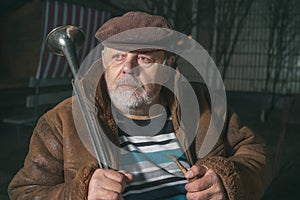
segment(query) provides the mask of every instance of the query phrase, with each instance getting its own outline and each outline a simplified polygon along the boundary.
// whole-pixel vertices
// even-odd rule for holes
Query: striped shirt
[[[123,117],[122,122],[118,121],[119,129],[119,137],[122,155],[121,169],[131,173],[134,178],[132,182],[128,183],[123,195],[124,199],[128,200],[135,199],[141,199],[145,200],[152,199],[168,199],[177,200],[186,199],[186,191],[184,187],[187,182],[186,180],[177,166],[166,154],[171,154],[178,158],[178,159],[185,167],[189,167],[187,160],[180,147],[175,135],[170,114],[167,117],[159,116],[150,120],[134,120]],[[149,127],[149,124],[163,121],[161,129],[153,133],[154,129]],[[143,129],[142,133],[140,127],[148,127]]]

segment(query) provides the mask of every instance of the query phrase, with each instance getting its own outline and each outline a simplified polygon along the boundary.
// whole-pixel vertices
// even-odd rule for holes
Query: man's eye
[[[121,60],[125,57],[121,54],[115,54],[112,56],[113,60],[118,61],[123,61]]]
[[[138,58],[138,62],[141,64],[146,64],[153,63],[153,60],[149,58],[143,56],[139,56]]]

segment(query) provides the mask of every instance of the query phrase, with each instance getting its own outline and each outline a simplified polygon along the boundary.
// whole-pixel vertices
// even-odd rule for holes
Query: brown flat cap
[[[142,12],[128,12],[123,15],[122,16],[113,18],[104,23],[97,31],[95,35],[99,42],[101,42],[119,33],[129,30],[138,28],[149,27],[156,27],[161,28],[172,29],[171,25],[170,25],[164,17],[160,16],[152,15]]]

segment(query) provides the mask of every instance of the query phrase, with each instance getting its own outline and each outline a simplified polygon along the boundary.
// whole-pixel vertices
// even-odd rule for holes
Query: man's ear
[[[102,59],[102,64],[104,69],[106,69],[106,65],[105,62],[106,64],[105,60],[105,56],[104,58],[105,54],[105,50],[103,50],[101,51]]]
[[[170,67],[174,68],[175,60],[176,62],[176,57],[173,55],[171,55],[167,60],[166,65],[170,66]]]
[[[167,59],[166,64],[166,66],[168,66],[172,68],[172,69],[165,70],[167,71],[164,73],[164,81],[165,79],[164,83],[166,83],[170,78],[173,73],[174,66],[176,59],[177,58],[173,55],[172,55]]]

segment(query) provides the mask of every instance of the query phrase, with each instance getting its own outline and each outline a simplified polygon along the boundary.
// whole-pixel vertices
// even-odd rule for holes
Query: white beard
[[[122,112],[128,113],[129,112],[132,114],[141,114],[138,108],[143,105],[147,105],[151,104],[154,99],[155,98],[156,98],[158,94],[150,93],[152,92],[148,93],[147,92],[142,86],[141,82],[140,82],[132,76],[130,75],[125,75],[114,84],[111,91],[110,92],[110,96],[113,103],[118,109]],[[119,85],[124,83],[133,86],[134,88],[125,90],[120,88]]]

